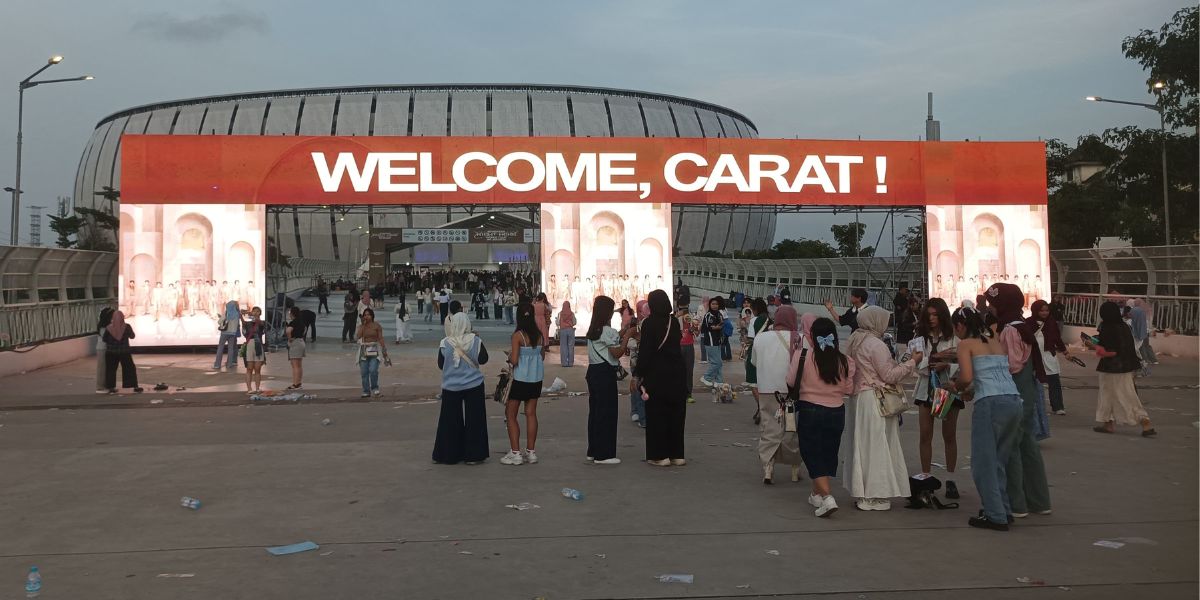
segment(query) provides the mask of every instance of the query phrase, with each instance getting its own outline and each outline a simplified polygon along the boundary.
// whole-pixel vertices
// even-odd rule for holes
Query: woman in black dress
[[[116,394],[116,372],[119,364],[122,372],[122,387],[127,389],[132,388],[134,392],[139,393],[144,391],[138,384],[136,368],[130,353],[130,340],[135,337],[135,333],[130,325],[125,323],[125,316],[123,312],[117,311],[112,314],[111,321],[104,330],[102,336],[106,345],[105,364],[105,386],[110,394]]]
[[[678,321],[673,317],[669,298],[665,291],[653,290],[648,297],[650,314],[642,326],[639,356],[634,374],[642,380],[641,392],[645,398],[646,422],[646,461],[657,466],[686,465],[684,451],[684,432],[687,394],[686,370],[680,347],[681,330]]]

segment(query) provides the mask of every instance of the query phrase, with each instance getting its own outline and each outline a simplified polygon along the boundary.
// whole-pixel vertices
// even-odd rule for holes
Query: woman
[[[1070,358],[1069,349],[1062,339],[1059,324],[1052,316],[1049,304],[1043,300],[1035,300],[1031,308],[1032,314],[1026,321],[1030,326],[1035,328],[1035,338],[1037,342],[1037,349],[1040,353],[1045,374],[1051,410],[1058,415],[1066,415],[1060,378],[1061,368],[1057,356],[1060,352],[1063,356]]]
[[[356,330],[355,336],[358,346],[356,361],[360,371],[361,392],[359,397],[364,398],[371,396],[379,397],[381,393],[379,385],[379,377],[380,361],[390,365],[390,359],[388,355],[383,328],[375,319],[375,313],[373,309],[369,308],[364,310],[361,323]]]
[[[433,289],[426,287],[423,294],[427,303],[424,313],[424,322],[431,322],[435,314],[440,312],[437,302],[432,290]]]
[[[428,294],[428,290],[424,290],[418,289],[416,296],[418,311],[418,315],[424,314],[425,310],[425,302]]]
[[[630,305],[628,300],[622,299],[621,302],[620,307],[617,311],[620,318],[620,327],[622,331],[626,330],[630,325],[636,315],[635,311]]]
[[[517,296],[514,290],[508,289],[503,294],[503,300],[504,316],[506,324],[511,325],[515,325],[515,308],[517,305]]]
[[[685,381],[687,396],[687,403],[695,403],[693,396],[694,368],[696,355],[695,344],[696,324],[685,303],[677,307],[676,317],[680,325],[681,332],[680,345],[685,368]]]
[[[246,369],[246,384],[247,394],[261,393],[261,371],[265,361],[263,338],[265,331],[265,324],[261,319],[262,309],[254,306],[251,310],[239,310],[240,329],[246,340],[240,350]]]
[[[502,311],[503,297],[498,286],[493,286],[491,293],[491,299],[493,306],[493,318],[498,321],[502,318]]]
[[[935,421],[932,411],[933,386],[932,379],[936,375],[940,384],[951,380],[957,371],[956,365],[950,364],[950,359],[957,356],[959,338],[955,335],[948,306],[942,298],[931,298],[926,304],[916,328],[916,338],[915,347],[923,350],[923,358],[917,366],[918,374],[914,395],[914,402],[919,410],[919,450],[921,469],[918,479],[925,479],[931,476],[932,462],[932,443],[934,435]],[[945,496],[950,499],[960,498],[957,486],[951,479],[957,467],[957,445],[956,428],[959,411],[966,406],[961,399],[955,399],[950,410],[941,420],[941,436],[944,444],[947,478],[945,485]]]
[[[544,292],[538,292],[532,305],[534,312],[535,321],[541,334],[541,342],[545,350],[548,350],[549,344],[549,325],[551,321],[552,312],[552,308]]]
[[[748,361],[749,346],[751,342],[749,334],[752,322],[755,316],[752,306],[752,300],[749,298],[744,298],[740,304],[741,305],[736,322],[736,330],[741,339],[741,344],[740,357]]]
[[[745,371],[745,381],[750,387],[757,406],[761,407],[760,392],[755,364],[753,360],[753,345],[756,338],[759,334],[768,330],[772,325],[771,320],[768,316],[767,306],[764,300],[757,298],[753,300],[745,300],[746,310],[750,311],[749,318],[743,318],[745,323],[743,348]],[[795,314],[794,309],[792,315],[794,325]]]
[[[285,331],[287,342],[287,351],[288,359],[291,365],[293,383],[286,389],[293,390],[301,389],[303,374],[303,360],[306,355],[306,346],[305,342],[306,330],[306,323],[301,317],[299,308],[294,306],[288,310],[289,321],[286,325]]]
[[[412,343],[412,337],[409,325],[409,321],[410,317],[406,306],[406,302],[402,301],[398,301],[395,308],[396,328],[396,343]]]
[[[620,459],[616,457],[617,413],[617,368],[620,358],[627,352],[632,329],[625,330],[624,334],[620,334],[610,326],[615,304],[612,298],[598,295],[594,302],[592,318],[586,336],[588,344],[589,367],[585,378],[588,386],[589,399],[587,460],[594,464],[605,465],[620,464]]]
[[[787,381],[793,355],[797,353],[807,354],[807,350],[802,350],[796,312],[792,306],[786,305],[777,308],[773,329],[756,335],[750,358],[758,374],[756,394],[760,416],[760,434],[757,447],[763,473],[763,484],[772,485],[775,462],[792,465],[792,481],[799,481],[800,456],[796,432],[785,432],[785,403],[789,390]],[[812,315],[804,315],[811,321]]]
[[[241,311],[237,302],[232,300],[226,303],[222,317],[218,324],[219,337],[213,369],[218,371],[221,367],[222,353],[227,351],[226,367],[231,371],[235,369],[238,352],[238,339],[241,334],[239,325],[241,320]],[[224,324],[224,329],[220,329],[220,324]]]
[[[560,350],[560,364],[564,367],[572,367],[574,363],[575,328],[577,324],[576,316],[572,310],[571,302],[565,300],[557,318],[557,322]]]
[[[845,424],[845,408],[844,397],[853,392],[856,363],[840,352],[836,324],[828,318],[809,318],[813,315],[805,315],[801,323],[801,333],[810,349],[797,374],[794,370],[788,373],[788,385],[798,388],[799,399],[796,403],[797,432],[800,456],[807,467],[812,485],[808,500],[817,517],[828,517],[839,508],[832,495],[830,479],[836,475],[839,448]]]
[[[634,374],[641,382],[640,390],[635,391],[644,399],[646,420],[646,462],[656,466],[685,466],[684,437],[686,410],[686,370],[680,348],[681,329],[672,314],[670,300],[666,292],[658,289],[649,292],[647,303],[650,315],[642,321],[639,356]]]
[[[437,464],[456,464],[461,462],[474,466],[487,460],[489,453],[484,391],[484,376],[479,366],[488,362],[488,353],[481,339],[471,332],[471,324],[466,314],[459,312],[447,317],[445,328],[446,337],[439,342],[437,363],[442,372],[441,408],[432,459]]]
[[[1035,437],[1037,427],[1038,385],[1037,380],[1042,370],[1040,354],[1032,351],[1036,344],[1033,329],[1026,324],[1022,315],[1024,296],[1019,287],[1008,283],[995,283],[986,292],[989,310],[996,318],[997,336],[1007,353],[1009,370],[1022,401],[1022,421],[1016,444],[1010,455],[1006,471],[1008,495],[1013,516],[1019,518],[1027,517],[1030,512],[1047,515],[1051,513],[1051,503],[1043,458]]]
[[[846,434],[843,438],[844,486],[856,500],[858,510],[891,510],[890,498],[910,495],[908,476],[898,430],[898,418],[880,416],[876,390],[887,384],[897,384],[915,372],[915,366],[923,357],[922,353],[913,352],[913,360],[898,364],[893,360],[889,348],[881,339],[892,314],[881,307],[870,305],[857,312],[858,327],[851,335],[848,342],[848,354],[856,363],[853,398],[846,416]]]
[[[127,389],[132,388],[136,394],[145,391],[138,385],[136,368],[130,352],[130,340],[135,338],[135,333],[130,325],[125,323],[125,314],[120,311],[115,311],[112,315],[111,320],[104,330],[102,337],[105,344],[105,386],[109,394],[117,394],[116,383],[116,372],[119,364],[122,374],[122,387]]]
[[[1140,300],[1129,299],[1126,303],[1126,310],[1130,319],[1126,322],[1131,330],[1136,351],[1143,364],[1140,376],[1148,376],[1150,372],[1150,366],[1156,357],[1149,347],[1149,324],[1145,310],[1139,305]]]
[[[104,340],[104,334],[106,329],[111,323],[115,311],[110,307],[105,307],[100,311],[96,328],[97,334],[96,349],[97,363],[96,373],[97,377],[96,382],[96,393],[106,393],[109,389],[106,385],[107,346]]]
[[[628,378],[628,390],[630,397],[630,412],[631,420],[641,428],[646,428],[646,410],[643,395],[640,391],[641,385],[640,377],[635,374],[638,372],[637,365],[640,356],[641,340],[641,326],[650,315],[649,303],[645,300],[639,300],[637,304],[635,320],[630,321],[626,327],[630,330],[629,342],[627,354],[629,365],[629,372],[633,375]]]
[[[906,344],[917,336],[918,323],[923,320],[921,305],[920,300],[914,296],[909,298],[906,307],[897,313],[896,334],[896,341],[900,344]],[[944,306],[945,302],[938,297],[930,300],[940,300]]]
[[[1134,375],[1142,366],[1135,347],[1136,342],[1132,333],[1121,319],[1119,306],[1112,302],[1106,302],[1100,306],[1100,318],[1099,343],[1095,345],[1096,354],[1100,359],[1096,369],[1099,373],[1099,399],[1096,419],[1100,424],[1092,429],[1098,433],[1114,434],[1116,423],[1127,425],[1141,424],[1143,437],[1155,436],[1156,432],[1138,396],[1134,381]]]
[[[973,394],[974,400],[971,422],[972,477],[983,507],[978,516],[969,518],[968,524],[973,527],[1007,531],[1012,512],[1007,492],[1007,463],[1019,436],[1022,410],[1022,402],[1015,384],[1008,370],[1008,355],[1003,345],[994,340],[989,328],[983,322],[980,313],[970,308],[959,308],[952,317],[954,335],[960,340],[956,352],[960,369],[955,380],[942,382],[947,391]]]
[[[719,297],[712,297],[707,304],[707,311],[701,321],[700,328],[708,365],[705,373],[700,380],[701,385],[712,386],[724,383],[723,372],[722,345],[725,339],[723,331],[725,318],[723,313],[724,307],[723,299]]]
[[[1158,364],[1157,356],[1150,344],[1150,338],[1153,322],[1153,309],[1151,305],[1141,299],[1133,299],[1129,301],[1132,305],[1133,309],[1141,312],[1142,327],[1143,331],[1139,339],[1138,332],[1135,327],[1134,333],[1135,337],[1135,343],[1138,347],[1139,354],[1145,364],[1150,365],[1154,365]]]
[[[544,362],[545,350],[540,338],[541,334],[534,317],[532,304],[524,303],[518,306],[516,331],[510,336],[511,348],[508,361],[511,366],[513,380],[505,406],[505,421],[511,450],[500,462],[506,465],[520,465],[525,462],[535,465],[538,461],[535,449],[538,426],[536,408],[544,377]],[[527,432],[527,441],[524,455],[520,449],[520,426],[517,414],[523,403]]]

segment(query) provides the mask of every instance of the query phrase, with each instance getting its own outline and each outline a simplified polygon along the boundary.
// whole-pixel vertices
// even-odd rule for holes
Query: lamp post
[[[94,78],[89,75],[76,77],[36,81],[31,80],[50,67],[59,63],[63,60],[63,56],[55,55],[50,58],[45,65],[24,79],[19,82],[18,122],[16,160],[16,171],[15,184],[12,189],[11,226],[11,245],[15,246],[18,242],[18,225],[20,196],[22,192],[21,187],[21,177],[23,125],[23,95],[25,90],[39,85],[65,82],[89,80]]]
[[[1087,96],[1086,100],[1094,102],[1104,102],[1143,107],[1157,112],[1160,118],[1160,139],[1162,170],[1162,195],[1164,215],[1164,245],[1171,245],[1169,204],[1168,199],[1168,181],[1165,120],[1165,111],[1161,103],[1154,104],[1108,99],[1097,96]],[[1155,90],[1162,90],[1166,85],[1162,82],[1155,82],[1153,86]]]

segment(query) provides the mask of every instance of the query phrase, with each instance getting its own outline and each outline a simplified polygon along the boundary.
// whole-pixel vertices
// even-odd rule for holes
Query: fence
[[[36,247],[0,246],[0,348],[16,347],[90,334],[95,332],[98,312],[105,306],[116,304],[116,254],[112,253]]]

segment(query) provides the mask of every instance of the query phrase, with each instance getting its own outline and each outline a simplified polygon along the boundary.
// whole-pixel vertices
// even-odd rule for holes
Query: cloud
[[[267,19],[263,14],[239,9],[230,9],[216,14],[184,17],[162,13],[149,14],[138,19],[131,25],[131,32],[169,41],[176,41],[194,43],[205,43],[219,41],[242,32],[263,34],[268,30],[269,24]]]

